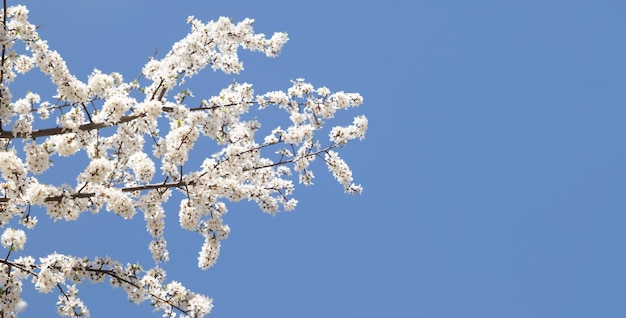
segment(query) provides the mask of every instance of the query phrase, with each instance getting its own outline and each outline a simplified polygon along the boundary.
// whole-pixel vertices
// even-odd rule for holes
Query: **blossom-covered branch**
[[[286,90],[255,94],[252,84],[235,82],[195,105],[188,105],[185,97],[194,96],[184,83],[207,67],[229,74],[243,71],[237,52],[241,48],[275,57],[289,38],[279,31],[270,37],[254,32],[252,18],[236,23],[225,17],[205,23],[189,16],[190,32],[161,59],[153,58],[143,67],[141,77],[129,82],[119,73],[105,74],[95,69],[85,83],[72,75],[62,57],[39,37],[36,26],[28,22],[28,10],[23,6],[8,7],[4,1],[0,42],[2,47],[0,69],[0,224],[5,229],[1,242],[8,251],[6,258],[0,262],[0,314],[15,317],[20,303],[22,281],[28,277],[40,292],[59,291],[58,313],[64,316],[89,316],[89,311],[78,295],[76,284],[86,281],[99,282],[108,276],[114,286],[124,288],[131,301],[139,303],[147,299],[167,316],[174,316],[176,311],[188,317],[204,317],[214,306],[209,298],[189,291],[177,282],[165,283],[165,271],[158,266],[169,259],[164,229],[167,202],[176,195],[180,227],[200,234],[205,241],[199,249],[198,266],[205,270],[214,265],[219,255],[220,243],[230,232],[230,227],[222,222],[228,203],[247,200],[256,202],[262,211],[273,214],[281,210],[294,210],[298,201],[293,198],[295,174],[299,183],[312,186],[314,177],[311,162],[320,157],[346,193],[357,194],[363,189],[354,183],[350,168],[338,152],[352,140],[364,138],[369,123],[364,116],[356,116],[350,125],[325,128],[326,122],[334,118],[337,111],[360,106],[364,101],[358,93],[335,92],[296,78]],[[33,230],[44,211],[53,220],[75,221],[85,211],[97,213],[103,210],[111,211],[127,220],[141,213],[152,240],[148,247],[156,266],[146,272],[137,264],[123,266],[109,258],[78,258],[61,254],[52,254],[35,260],[31,255],[10,260],[11,251],[24,249],[27,233],[15,226]],[[15,78],[37,68],[48,77],[57,90],[50,103],[33,90],[20,98],[13,98],[10,85]],[[75,184],[48,184],[40,181],[39,176],[56,173],[52,162],[72,157],[80,152],[86,154],[90,161],[76,171]],[[285,111],[285,129],[279,126],[261,133],[261,122],[249,113],[261,114],[268,107]],[[189,160],[199,154],[195,147],[200,140],[213,144],[208,152],[204,147],[198,160]],[[17,42],[24,43],[25,50],[14,49]]]

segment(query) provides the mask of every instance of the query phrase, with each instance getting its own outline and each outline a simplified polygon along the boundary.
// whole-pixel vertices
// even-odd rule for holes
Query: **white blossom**
[[[138,181],[143,182],[149,182],[153,178],[155,171],[155,164],[146,154],[142,152],[136,152],[128,158],[128,166],[132,169],[135,176]]]
[[[103,74],[100,70],[95,69],[89,77],[89,80],[87,86],[89,91],[91,95],[99,97],[109,97],[110,93],[114,88],[115,80],[113,76],[107,74]]]
[[[167,243],[164,239],[160,239],[152,240],[149,245],[149,249],[152,255],[152,258],[157,262],[161,262],[168,261],[169,259],[169,253],[167,250]]]
[[[350,169],[343,159],[339,157],[337,152],[331,150],[327,152],[325,156],[325,160],[329,169],[332,173],[339,183],[343,185],[346,192],[353,193],[360,193],[362,190],[360,186],[352,184],[352,173]]]
[[[20,55],[16,61],[14,65],[16,71],[21,74],[24,74],[28,72],[34,67],[34,63],[32,57],[25,55]]]
[[[26,233],[22,230],[10,228],[6,228],[0,238],[0,240],[3,246],[12,250],[19,250],[23,249],[26,241]]]
[[[0,169],[2,176],[5,180],[11,180],[9,179],[17,180],[25,177],[27,172],[21,159],[12,151],[0,151]]]
[[[205,270],[213,266],[216,262],[219,255],[220,249],[220,243],[217,239],[209,237],[205,237],[205,240],[198,257],[198,265],[200,268]]]
[[[24,146],[24,150],[26,154],[26,161],[29,171],[33,173],[37,174],[41,173],[45,171],[49,168],[51,163],[49,153],[45,144],[39,145],[34,142],[28,143]]]
[[[5,228],[0,240],[9,253],[0,267],[0,312],[13,318],[26,304],[21,298],[23,281],[31,281],[40,293],[59,292],[56,311],[63,316],[90,316],[90,312],[78,294],[77,283],[106,281],[124,291],[131,302],[141,303],[147,300],[167,317],[205,317],[213,308],[212,299],[192,292],[177,281],[166,282],[166,271],[158,265],[169,260],[165,227],[168,212],[163,206],[171,199],[179,200],[179,226],[204,237],[197,258],[200,269],[212,268],[219,256],[222,241],[229,236],[231,229],[222,219],[227,212],[226,201],[254,201],[262,211],[272,214],[295,209],[298,202],[293,196],[295,175],[303,185],[313,185],[315,158],[322,158],[332,174],[348,193],[361,193],[362,187],[354,184],[351,169],[336,151],[351,141],[364,138],[369,123],[364,116],[356,116],[351,125],[326,128],[324,122],[335,117],[338,111],[361,105],[364,99],[358,93],[334,92],[325,86],[317,87],[301,78],[295,79],[287,89],[256,94],[252,84],[235,82],[194,105],[186,105],[194,96],[184,82],[207,67],[229,74],[242,72],[244,66],[237,50],[259,51],[269,57],[276,57],[288,39],[287,33],[277,32],[270,36],[254,32],[252,18],[236,23],[225,17],[204,23],[190,16],[187,20],[192,30],[161,59],[152,58],[143,66],[141,78],[127,83],[119,72],[106,74],[95,68],[85,83],[71,73],[63,57],[38,35],[36,26],[28,22],[28,11],[25,6],[14,6],[6,9],[6,23],[2,39],[5,61],[0,84],[0,118],[3,128],[0,140],[0,226]],[[155,265],[147,270],[138,264],[122,264],[108,257],[82,258],[56,253],[41,257],[23,256],[9,260],[10,252],[25,249],[26,232],[6,224],[33,229],[38,221],[36,210],[42,206],[52,220],[76,221],[86,210],[96,213],[104,209],[129,220],[137,212],[142,213],[150,242],[147,246]],[[44,102],[38,93],[28,92],[23,98],[14,98],[10,86],[15,78],[34,69],[48,76],[57,93]],[[79,168],[69,184],[46,184],[52,163],[76,155],[83,156],[90,161]],[[256,118],[257,113],[273,107],[287,115],[267,123],[284,125],[266,128],[264,121]],[[328,133],[328,140],[319,137]]]
[[[98,158],[91,161],[83,173],[78,176],[78,181],[86,182],[101,183],[108,179],[114,167],[111,161],[105,158]]]
[[[333,127],[329,135],[331,141],[337,144],[341,145],[345,145],[349,141],[358,138],[363,139],[368,126],[367,118],[364,117],[364,116],[354,117],[353,125],[347,126],[346,127],[338,126]]]
[[[90,317],[90,313],[88,309],[82,301],[78,296],[78,290],[75,284],[71,285],[67,285],[65,295],[59,295],[57,303],[57,312],[60,316],[69,317]]]
[[[107,210],[112,211],[126,219],[132,218],[136,212],[133,200],[126,194],[122,191],[118,189],[111,189],[106,193],[107,199]]]
[[[69,156],[73,155],[80,150],[81,142],[78,137],[76,133],[66,133],[68,134],[57,135],[49,137],[46,143],[52,148],[61,156]]]

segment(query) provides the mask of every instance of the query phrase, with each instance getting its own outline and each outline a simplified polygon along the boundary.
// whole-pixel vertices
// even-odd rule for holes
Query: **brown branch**
[[[168,183],[150,184],[138,186],[121,188],[121,192],[127,192],[142,191],[154,189],[164,189],[192,186],[197,184],[193,181],[188,182],[181,181],[174,183]],[[72,199],[89,198],[95,197],[97,193],[75,193],[68,196]],[[66,196],[62,195],[56,195],[44,199],[44,202],[59,202]],[[5,202],[9,199],[2,200],[6,198],[0,198],[0,202]]]
[[[5,56],[6,46],[3,42],[2,47],[1,57],[0,74],[0,102],[2,99],[3,95],[3,91],[2,87],[4,86],[4,74]],[[5,39],[7,37],[6,34],[8,30],[7,27],[7,4],[6,0],[3,0],[3,19],[2,24],[3,22],[4,35]],[[3,130],[2,123],[0,120],[0,132],[4,131]]]
[[[193,186],[197,184],[196,181],[179,181],[177,182],[150,184],[121,188],[121,192],[129,192],[175,188],[185,188],[189,186]],[[61,202],[63,198],[78,199],[95,197],[97,194],[92,192],[88,193],[82,193],[78,192],[66,196],[62,194],[48,197],[44,199],[44,202]],[[294,162],[298,158],[292,158],[292,159],[281,161],[266,165],[248,168],[244,168],[243,171],[247,171],[263,169]],[[313,156],[326,151],[332,148],[332,146],[322,150],[312,153],[308,153],[304,156]],[[4,197],[0,199],[0,203],[5,203],[10,202],[11,198]]]
[[[138,289],[142,289],[142,286],[135,283],[117,275],[113,270],[100,269],[90,268],[85,268],[86,271],[100,273],[110,276],[112,278],[116,279],[121,282],[123,282],[134,287]],[[149,293],[152,297],[169,305],[173,308],[185,314],[189,312],[184,310],[178,306],[171,303],[167,300],[156,295],[152,293]]]
[[[179,187],[192,186],[197,183],[194,181],[185,182],[180,180],[179,182],[151,184],[137,186],[120,188],[122,192],[126,192],[143,191],[147,190],[176,188]],[[68,195],[67,197],[72,199],[91,198],[96,196],[96,193],[91,192],[89,193],[77,193],[79,192]],[[54,195],[56,196],[51,196],[44,199],[44,202],[59,202],[67,196],[63,195]],[[2,197],[0,199],[0,203],[5,203],[9,202],[12,198]]]
[[[126,278],[119,276],[113,269],[108,269],[87,267],[81,269],[89,272],[93,272],[102,274],[134,287],[138,289],[142,289],[142,286],[139,285]],[[31,275],[35,277],[39,276],[37,273],[24,267],[23,265],[15,263],[11,261],[5,260],[0,259],[0,263],[1,263],[10,267],[14,267]],[[169,305],[173,308],[181,312],[181,313],[188,314],[188,312],[182,308],[172,303],[167,299],[165,299],[151,292],[148,292],[153,298]],[[56,285],[60,290],[63,295],[67,298],[68,297],[59,284]],[[34,265],[34,268],[39,268],[41,265]],[[57,267],[52,267],[57,270],[61,271],[61,269]]]
[[[167,177],[163,183],[149,184],[121,188],[121,192],[130,192],[150,190],[155,190],[175,188],[185,188],[196,185],[197,181],[180,181],[167,183]],[[289,159],[283,160],[282,155],[279,161],[264,165],[247,168],[243,168],[242,171],[245,172],[269,168],[281,165],[292,163],[303,157],[319,156],[319,155],[337,147],[338,143],[333,143],[323,149],[313,151],[310,149],[303,155],[299,157],[295,156]],[[96,196],[96,193],[80,193],[80,189],[79,192],[67,195],[63,194],[48,197],[44,199],[44,202],[61,202],[65,198],[74,199],[91,198]],[[272,143],[249,149],[238,154],[235,157],[250,151],[257,150],[266,146],[273,145],[277,143]],[[4,197],[0,199],[0,204],[9,202],[11,198]],[[217,162],[214,167],[215,168],[223,162],[230,160],[230,158],[225,158],[225,159]],[[203,177],[207,172],[199,175],[199,177]]]
[[[2,130],[0,126],[0,138],[10,139],[19,138],[34,138],[58,135],[72,132],[71,130],[61,127],[57,127],[38,129],[28,133],[15,133],[11,131]],[[100,122],[101,123],[92,122],[78,126],[78,130],[85,131],[95,130],[114,126],[132,121],[136,119],[145,117],[146,113],[132,115],[122,116],[117,123],[112,124]],[[239,105],[239,103],[232,103],[226,105],[206,107],[189,108],[190,111],[196,111],[214,109]],[[165,112],[172,112],[174,108],[165,106],[161,109]],[[245,102],[252,105],[255,102]],[[1,75],[1,69],[0,71],[0,77]]]
[[[72,132],[71,130],[61,127],[55,127],[53,128],[48,128],[35,130],[29,133],[15,133],[11,131],[0,131],[0,138],[5,138],[9,139],[16,138],[34,138],[47,136],[58,135]],[[124,116],[120,118],[120,121],[115,124],[101,123],[89,123],[81,125],[77,128],[81,131],[88,131],[97,129],[101,129],[123,123],[129,122],[136,119],[141,118],[147,116],[144,114],[134,115]]]

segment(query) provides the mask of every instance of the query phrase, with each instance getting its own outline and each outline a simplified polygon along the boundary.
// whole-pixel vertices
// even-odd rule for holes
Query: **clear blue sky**
[[[277,60],[244,53],[245,71],[234,77],[208,71],[193,93],[206,98],[234,79],[255,83],[258,92],[288,88],[290,79],[301,77],[334,90],[359,91],[365,98],[365,106],[340,117],[343,121],[363,112],[371,124],[365,141],[349,145],[343,153],[365,190],[362,196],[348,197],[320,165],[315,188],[297,188],[296,197],[301,201],[297,211],[270,217],[249,204],[231,205],[226,220],[232,230],[216,266],[204,272],[194,266],[202,238],[177,229],[177,204],[171,204],[168,232],[172,261],[166,265],[171,278],[214,298],[214,317],[421,317],[425,318],[502,317],[626,317],[626,308],[626,64],[626,4],[620,1],[482,1],[200,1],[165,1],[76,0],[70,1],[27,1],[33,22],[41,25],[40,34],[65,57],[72,71],[82,79],[94,68],[120,72],[129,80],[137,76],[144,62],[158,49],[161,56],[189,30],[185,20],[189,14],[206,21],[223,15],[239,19],[255,17],[257,32],[287,31],[291,39]],[[146,247],[149,240],[140,215],[131,223],[103,213],[83,216],[77,223],[53,223],[43,220],[27,243],[27,252],[55,252],[90,256],[108,254],[130,263],[139,260],[150,265]],[[112,290],[107,284],[83,285],[80,292],[95,317],[148,316],[151,307],[128,304],[122,290]],[[23,317],[42,317],[54,312],[55,295],[33,298]]]

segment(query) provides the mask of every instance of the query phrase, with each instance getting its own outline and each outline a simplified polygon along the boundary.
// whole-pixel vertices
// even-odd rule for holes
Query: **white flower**
[[[29,229],[33,229],[36,225],[38,222],[38,221],[37,217],[30,216],[27,218],[23,218],[18,222],[22,225]]]
[[[288,40],[287,33],[275,33],[269,38],[260,33],[254,33],[252,18],[236,23],[225,17],[205,23],[189,16],[190,33],[174,45],[164,58],[147,62],[138,80],[126,84],[119,73],[104,74],[94,69],[86,84],[71,74],[63,58],[38,36],[36,27],[28,22],[28,11],[23,5],[7,8],[6,31],[2,40],[7,55],[2,81],[6,84],[35,67],[48,77],[57,90],[52,102],[42,102],[38,94],[28,92],[24,98],[15,99],[8,85],[0,86],[0,119],[13,136],[0,139],[0,196],[6,200],[0,207],[0,224],[8,224],[16,216],[22,226],[33,228],[38,222],[29,209],[36,205],[44,206],[52,220],[75,220],[85,211],[99,212],[103,207],[129,220],[138,210],[144,214],[146,228],[152,240],[148,247],[156,264],[169,259],[164,231],[166,218],[164,206],[173,192],[180,190],[186,198],[180,200],[179,223],[185,229],[197,232],[205,238],[198,256],[198,266],[205,270],[216,263],[223,239],[228,237],[230,229],[221,219],[227,211],[224,201],[255,201],[264,212],[273,213],[295,209],[298,201],[293,198],[295,170],[301,183],[311,186],[314,175],[310,164],[316,157],[323,158],[333,175],[348,193],[361,193],[362,187],[352,183],[352,171],[336,150],[350,141],[364,138],[368,123],[364,116],[355,117],[351,125],[325,128],[325,121],[335,116],[338,110],[359,106],[364,99],[357,93],[332,92],[326,87],[317,88],[298,77],[286,91],[273,91],[256,96],[250,83],[233,83],[214,96],[201,100],[200,106],[183,104],[187,96],[194,97],[187,87],[176,88],[208,66],[227,73],[237,73],[244,69],[238,53],[239,48],[263,52],[266,56],[275,57]],[[156,310],[162,310],[167,317],[176,317],[175,308],[192,317],[203,317],[211,311],[213,304],[210,298],[192,293],[177,281],[165,285],[166,271],[157,266],[147,271],[137,264],[123,265],[108,258],[78,258],[54,253],[36,260],[29,256],[14,260],[16,266],[0,264],[0,282],[3,312],[13,316],[20,309],[22,282],[30,278],[39,292],[45,293],[63,288],[57,305],[59,314],[89,316],[89,311],[78,296],[77,283],[85,281],[102,282],[108,276],[112,285],[123,289],[131,302],[150,301]],[[83,150],[91,162],[75,178],[76,186],[42,184],[36,177],[50,168],[51,157],[74,155]],[[249,111],[255,103],[261,110],[274,107],[287,113],[288,120],[278,118],[269,124],[288,122],[289,127],[263,130],[266,138],[256,136],[262,125]],[[0,237],[3,247],[13,250],[23,250],[26,239],[25,231],[7,228]],[[153,156],[161,159],[160,168],[165,176],[154,182],[156,167],[153,157],[146,154],[147,140],[154,148]],[[188,163],[193,154],[202,154],[205,158],[199,169]],[[23,151],[11,149],[19,138],[24,143]],[[323,142],[318,135],[323,131],[331,140]]]
[[[129,157],[128,162],[128,166],[132,169],[134,174],[138,181],[143,182],[149,182],[154,175],[155,171],[155,165],[153,161],[143,152],[137,152]]]
[[[57,153],[62,156],[70,156],[76,153],[80,149],[81,145],[80,141],[75,133],[66,133],[68,134],[57,135],[49,137],[47,144],[51,145],[51,147],[54,147]]]
[[[107,201],[106,199],[107,207],[107,211],[112,211],[126,219],[132,218],[136,212],[133,200],[126,194],[119,189],[109,189],[106,193]]]
[[[362,192],[361,186],[352,184],[351,183],[353,179],[352,177],[352,173],[350,169],[343,159],[339,157],[337,152],[331,150],[327,152],[325,156],[325,160],[329,169],[332,173],[339,183],[343,185],[346,192],[354,194]]]
[[[195,230],[200,222],[200,215],[195,207],[187,199],[183,199],[180,203],[179,216],[179,221],[182,228],[189,230]]]
[[[107,123],[118,123],[122,117],[136,102],[133,98],[118,93],[111,96],[106,100],[98,117],[99,120],[103,120]]]
[[[216,262],[219,255],[220,249],[220,244],[219,240],[209,237],[205,237],[204,243],[198,257],[198,265],[201,269],[205,270],[213,266]]]
[[[46,119],[49,117],[50,113],[50,108],[49,110],[50,104],[49,102],[42,102],[37,109],[37,113],[40,115],[41,119]]]
[[[19,250],[23,249],[26,241],[26,233],[22,230],[18,230],[11,228],[6,228],[0,238],[0,240],[3,246],[12,250]]]
[[[87,167],[84,172],[79,175],[78,180],[84,182],[90,182],[99,184],[105,181],[110,175],[114,167],[113,163],[107,159],[103,158],[98,158],[91,161]]]
[[[26,55],[20,55],[14,65],[16,71],[21,74],[25,74],[26,73],[32,69],[34,65],[33,59],[30,57]]]
[[[35,204],[40,205],[44,203],[45,199],[49,197],[53,192],[52,187],[47,186],[35,181],[29,183],[26,193],[26,196],[31,204]]]
[[[337,144],[341,145],[345,145],[349,141],[358,138],[362,140],[365,136],[365,133],[368,127],[368,122],[366,117],[362,116],[354,117],[353,125],[348,126],[344,127],[339,126],[333,127],[329,135],[331,141]]]
[[[11,179],[20,179],[26,176],[26,170],[23,163],[19,157],[15,153],[11,151],[0,151],[0,170],[4,179],[8,180]]]
[[[20,118],[15,121],[12,131],[13,131],[14,135],[19,135],[26,136],[30,135],[30,134],[32,130],[32,115],[28,114],[30,115],[21,115]]]
[[[37,174],[41,173],[45,171],[49,168],[50,164],[49,154],[46,148],[42,145],[38,145],[34,142],[28,143],[24,146],[24,150],[26,153],[26,161],[28,168],[32,173]]]
[[[151,251],[152,257],[155,262],[168,261],[169,259],[169,254],[167,250],[167,243],[164,239],[160,238],[162,239],[153,240],[150,242],[149,249]]]
[[[189,314],[190,317],[203,317],[211,313],[213,306],[212,299],[202,295],[194,294],[189,301],[189,305],[188,307],[190,311]]]
[[[19,114],[24,115],[29,114],[31,110],[31,103],[25,98],[16,101],[13,106],[15,112]]]
[[[59,315],[68,317],[73,316],[86,317],[86,318],[90,317],[90,313],[88,309],[82,301],[78,296],[78,290],[75,285],[65,285],[65,292],[63,295],[59,295],[57,303],[57,312]]]
[[[91,94],[98,97],[105,97],[105,98],[109,96],[109,92],[114,88],[115,81],[113,76],[106,74],[102,74],[100,70],[95,69],[89,77],[87,86]]]

